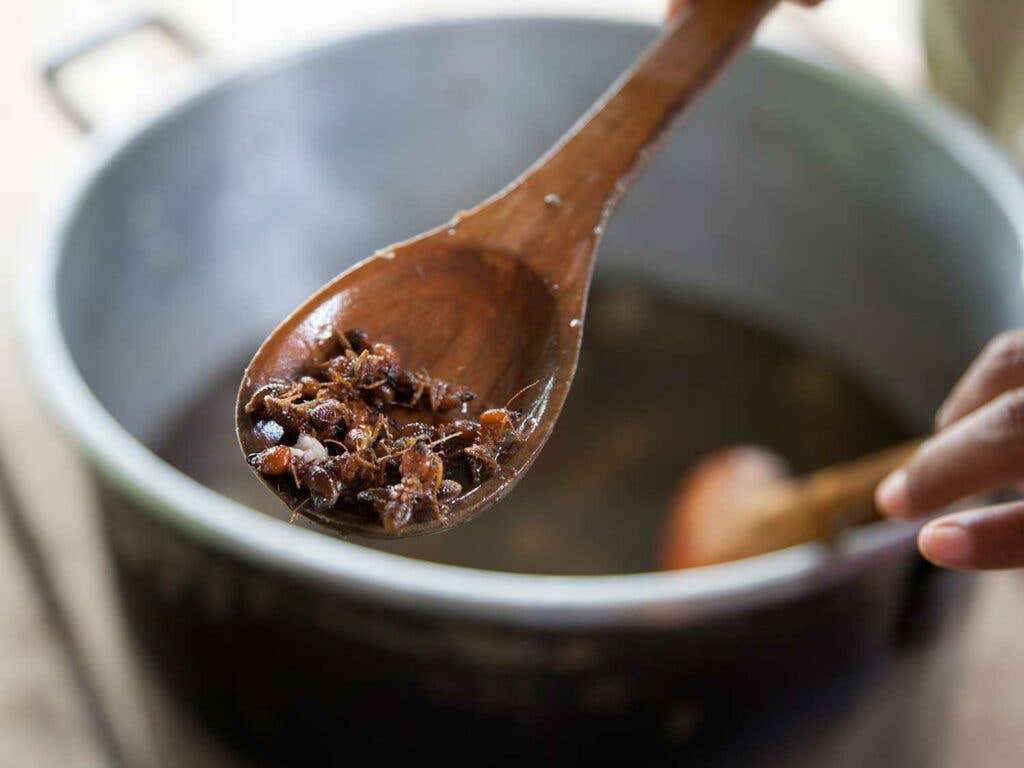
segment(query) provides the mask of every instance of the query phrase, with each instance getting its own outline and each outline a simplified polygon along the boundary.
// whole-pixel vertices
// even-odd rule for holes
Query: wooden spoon
[[[920,442],[910,442],[848,463],[833,466],[800,478],[791,478],[780,458],[765,449],[749,446],[726,449],[707,458],[685,477],[674,500],[666,529],[660,559],[661,567],[669,570],[715,564],[758,555],[811,541],[831,539],[845,527],[869,522],[877,516],[873,501],[875,488],[884,477],[907,461],[920,446]]]
[[[265,341],[246,370],[238,395],[236,427],[241,448],[247,455],[263,448],[243,407],[257,388],[273,379],[295,378],[324,357],[332,331],[357,327],[397,348],[406,367],[427,369],[434,376],[468,385],[478,396],[477,403],[498,407],[521,388],[539,382],[520,398],[525,439],[494,476],[455,501],[447,523],[427,520],[390,534],[360,511],[338,505],[329,516],[299,510],[334,531],[384,537],[424,534],[466,520],[503,497],[534,460],[550,434],[571,385],[578,361],[587,297],[597,248],[609,217],[672,122],[711,82],[779,0],[706,0],[682,11],[636,63],[547,155],[502,192],[444,226],[381,251],[332,280],[291,314]],[[287,504],[295,501],[284,489],[260,476]]]

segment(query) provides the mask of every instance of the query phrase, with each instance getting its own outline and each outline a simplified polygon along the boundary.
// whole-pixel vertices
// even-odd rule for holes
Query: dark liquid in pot
[[[480,568],[547,574],[607,574],[651,570],[667,502],[682,472],[705,453],[734,443],[760,443],[781,452],[797,472],[804,472],[898,442],[908,435],[892,412],[848,374],[766,330],[699,304],[686,303],[634,280],[599,281],[592,291],[580,364],[574,386],[554,434],[534,466],[510,496],[476,520],[441,535],[384,542],[365,542],[368,546],[416,558]],[[157,452],[174,466],[211,488],[276,517],[288,518],[288,511],[252,475],[240,453],[232,427],[241,361],[179,417],[157,443]]]

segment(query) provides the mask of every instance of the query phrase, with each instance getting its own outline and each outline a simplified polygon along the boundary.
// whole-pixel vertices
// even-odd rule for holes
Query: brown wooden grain
[[[329,283],[284,321],[263,344],[246,372],[240,389],[236,424],[242,451],[255,452],[251,422],[243,407],[255,389],[272,378],[291,378],[326,354],[322,341],[331,329],[364,328],[372,337],[395,345],[407,366],[428,368],[432,375],[470,385],[482,405],[500,405],[521,388],[539,381],[516,405],[526,412],[525,439],[497,474],[455,502],[451,519],[462,522],[502,497],[533,461],[550,434],[571,385],[578,360],[587,298],[596,252],[608,218],[673,121],[699,95],[749,37],[777,0],[717,0],[699,3],[676,18],[653,45],[546,156],[502,192],[443,227],[384,250]],[[351,511],[339,510],[336,520],[320,521],[341,532],[383,536],[384,530]],[[414,535],[438,530],[440,521],[405,526],[398,535]]]

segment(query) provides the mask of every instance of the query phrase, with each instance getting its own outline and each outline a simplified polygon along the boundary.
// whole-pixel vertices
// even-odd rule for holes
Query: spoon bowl
[[[565,396],[574,371],[580,335],[575,323],[560,323],[556,302],[557,287],[548,284],[518,257],[451,241],[459,236],[443,231],[382,252],[340,275],[295,311],[263,345],[250,365],[239,392],[236,423],[241,448],[247,455],[265,449],[244,406],[258,388],[275,379],[294,379],[306,372],[309,365],[337,353],[335,331],[357,327],[400,351],[403,365],[413,370],[422,368],[443,379],[466,384],[478,397],[467,405],[467,415],[476,419],[485,408],[506,403],[515,395],[522,441],[492,476],[460,497],[456,514],[448,517],[447,527],[466,521],[509,491],[515,478],[528,469],[555,425],[546,415],[560,410]],[[328,516],[304,509],[301,513],[334,531],[377,537],[391,536],[362,510],[338,506]],[[287,479],[257,475],[293,509],[301,503]],[[401,529],[404,536],[438,531],[435,522],[413,522]]]

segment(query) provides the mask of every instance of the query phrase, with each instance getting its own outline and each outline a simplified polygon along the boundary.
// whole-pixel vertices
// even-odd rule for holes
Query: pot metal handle
[[[46,88],[60,113],[82,133],[89,133],[93,127],[92,121],[65,88],[61,81],[61,73],[70,65],[79,59],[109,44],[142,30],[151,29],[158,31],[188,58],[195,59],[204,55],[206,48],[189,33],[184,30],[176,23],[164,17],[151,14],[141,14],[128,17],[109,27],[101,30],[52,57],[44,66],[43,75]]]

